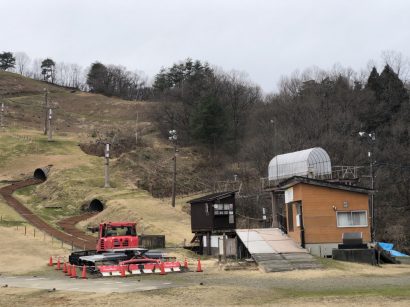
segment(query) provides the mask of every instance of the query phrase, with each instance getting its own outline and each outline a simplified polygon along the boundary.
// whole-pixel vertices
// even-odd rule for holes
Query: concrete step
[[[321,268],[321,266],[313,256],[309,254],[305,253],[297,253],[275,254],[253,254],[252,256],[260,268],[261,269],[266,272],[276,272],[289,271],[297,269],[312,269]]]
[[[294,267],[288,263],[284,262],[286,261],[278,262],[272,262],[269,261],[265,262],[259,263],[259,268],[266,272],[276,272],[289,271],[294,270]]]
[[[311,255],[307,253],[287,253],[285,254],[281,254],[281,255],[284,259],[291,260],[315,260],[315,258]]]
[[[268,254],[254,254],[252,255],[253,259],[257,262],[263,261],[274,260],[282,260],[284,259],[281,254],[276,254],[270,253]]]

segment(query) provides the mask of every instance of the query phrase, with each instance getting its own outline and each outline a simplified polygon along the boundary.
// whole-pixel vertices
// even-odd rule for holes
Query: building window
[[[337,218],[337,227],[366,227],[368,226],[367,219],[367,211],[347,211],[343,212],[336,212]]]
[[[229,224],[234,224],[234,218],[233,211],[229,211]]]
[[[233,216],[233,204],[214,204],[214,215],[229,215],[231,211]]]

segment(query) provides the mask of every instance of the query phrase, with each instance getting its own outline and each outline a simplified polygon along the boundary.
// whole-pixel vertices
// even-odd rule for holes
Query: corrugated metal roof
[[[331,163],[330,158],[326,151],[319,147],[317,147],[308,149],[289,153],[275,156],[269,163],[268,172],[269,180],[276,180],[289,178],[293,176],[301,176],[312,177],[314,178],[318,176],[331,175]]]
[[[195,203],[210,202],[216,200],[223,199],[231,196],[235,194],[237,192],[235,191],[226,191],[224,192],[219,192],[206,195],[199,198],[197,198],[187,201],[187,203],[191,203],[191,204]]]

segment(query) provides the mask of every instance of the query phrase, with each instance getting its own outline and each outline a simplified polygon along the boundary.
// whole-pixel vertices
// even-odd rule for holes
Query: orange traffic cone
[[[125,266],[124,265],[120,265],[120,267],[121,277],[125,277]]]
[[[160,262],[160,275],[166,275],[164,264],[163,262]]]
[[[61,267],[60,258],[58,258],[56,270],[61,270]]]
[[[203,272],[202,267],[201,269],[201,265],[200,256],[198,259],[197,269],[196,272]]]
[[[84,263],[82,271],[82,277],[80,278],[84,279],[87,279],[86,274],[86,266]]]
[[[52,256],[50,256],[48,265],[51,266],[53,266],[53,261]]]
[[[71,276],[69,277],[73,278],[77,278],[76,266],[73,264],[71,268]]]
[[[67,276],[71,276],[71,266],[69,262],[67,265],[67,269],[66,274]]]
[[[185,257],[184,264],[184,268],[185,270],[189,270],[188,265],[187,259]]]
[[[67,273],[67,265],[65,261],[64,263],[62,272],[65,273]]]

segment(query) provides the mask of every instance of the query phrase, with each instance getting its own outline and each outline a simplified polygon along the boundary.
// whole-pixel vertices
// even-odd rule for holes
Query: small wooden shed
[[[212,254],[212,248],[217,248],[213,242],[212,237],[217,237],[218,235],[234,233],[236,226],[236,221],[235,214],[236,210],[235,205],[235,195],[236,191],[225,191],[210,194],[188,201],[191,206],[191,229],[195,236],[194,238],[199,239],[202,252],[205,247],[208,255]]]

